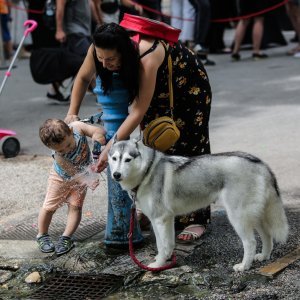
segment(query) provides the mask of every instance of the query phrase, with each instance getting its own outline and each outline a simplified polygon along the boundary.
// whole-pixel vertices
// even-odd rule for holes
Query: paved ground
[[[216,61],[216,66],[207,68],[213,91],[213,97],[210,130],[211,143],[213,152],[240,150],[252,153],[264,160],[270,165],[277,177],[292,225],[292,235],[286,247],[278,247],[274,257],[279,257],[288,253],[300,245],[297,233],[299,228],[300,188],[299,189],[300,167],[299,157],[300,149],[299,137],[300,119],[299,91],[300,75],[300,60],[284,55],[288,47],[276,47],[267,51],[271,58],[264,61],[252,61],[250,51],[242,51],[243,61],[236,63],[230,62],[230,57],[225,55],[217,55],[209,57]],[[37,85],[32,81],[27,60],[18,62],[9,79],[0,98],[0,126],[16,130],[22,147],[20,156],[12,159],[0,159],[0,180],[1,184],[0,203],[0,230],[6,230],[32,215],[36,214],[44,196],[48,172],[51,162],[48,151],[38,139],[38,127],[48,117],[64,118],[67,110],[66,106],[53,105],[45,98],[46,86]],[[227,267],[238,254],[236,247],[229,249],[227,256],[223,253],[228,248],[217,250],[210,242],[220,241],[222,245],[231,246],[230,241],[234,234],[217,213],[220,207],[218,203],[214,208],[216,221],[205,241],[205,253],[194,252],[199,256],[189,256],[183,263],[191,266],[196,265],[203,271],[210,268],[207,264],[202,269],[200,259],[209,261],[208,256],[213,255],[220,259],[219,268],[224,260]],[[0,245],[0,261],[15,259],[46,258],[36,250],[34,241],[30,240],[20,241],[1,240]],[[85,219],[100,218],[106,215],[106,184],[104,176],[101,187],[88,195],[84,215]],[[97,108],[94,96],[87,96],[81,111],[81,117],[93,114]],[[299,277],[299,270],[293,265],[288,272],[282,274],[287,278],[272,282],[279,289],[280,285]],[[282,294],[281,298],[275,293],[271,298],[255,297],[255,293],[251,296],[247,295],[244,299],[298,299],[292,294]],[[216,295],[215,299],[227,299],[222,292],[222,285],[218,285]],[[218,262],[211,269],[218,273]],[[32,221],[32,230],[36,231],[36,222]],[[232,299],[243,299],[236,294]],[[255,290],[255,285],[249,289],[249,293]],[[4,72],[0,71],[0,78],[4,77]],[[293,34],[285,33],[288,39]],[[228,37],[233,34],[228,31]],[[290,291],[300,291],[295,288]]]

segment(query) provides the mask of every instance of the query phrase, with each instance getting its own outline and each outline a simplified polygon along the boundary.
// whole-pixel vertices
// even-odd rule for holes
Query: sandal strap
[[[191,235],[193,240],[196,240],[197,239],[205,232],[206,228],[204,225],[197,224],[193,224],[188,226],[177,236],[186,235]],[[204,230],[202,234],[200,236],[198,233],[191,231],[188,230],[192,228],[196,228],[199,227],[197,228],[201,227],[205,229]]]

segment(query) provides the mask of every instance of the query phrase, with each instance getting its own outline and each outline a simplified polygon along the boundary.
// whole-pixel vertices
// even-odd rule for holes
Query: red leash
[[[133,235],[134,225],[135,212],[136,212],[135,204],[134,202],[131,208],[130,228],[128,236],[129,238],[129,246],[130,256],[133,261],[141,268],[148,271],[156,272],[166,270],[171,268],[175,266],[176,264],[176,256],[174,252],[172,255],[172,260],[170,264],[165,265],[161,267],[155,268],[149,267],[141,263],[136,257],[134,253],[134,250],[132,238]]]

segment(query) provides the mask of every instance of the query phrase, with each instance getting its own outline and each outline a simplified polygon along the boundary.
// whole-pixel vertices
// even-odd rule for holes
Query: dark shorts
[[[1,14],[1,15],[2,37],[3,41],[6,42],[11,40],[11,37],[9,29],[8,24],[10,17],[9,19],[9,14]]]
[[[239,7],[240,15],[242,15],[242,16],[254,13],[257,13],[267,8],[268,7],[272,6],[272,4],[266,0],[240,0],[239,3]],[[274,2],[272,1],[271,1],[272,3]]]

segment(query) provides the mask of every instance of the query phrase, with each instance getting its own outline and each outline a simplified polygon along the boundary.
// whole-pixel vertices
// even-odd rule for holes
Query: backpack
[[[83,62],[84,58],[69,51],[65,48],[61,47],[62,48],[42,48],[33,50],[30,57],[30,69],[33,80],[37,83],[42,84],[49,84],[55,82],[61,82],[66,79],[73,77],[75,77],[77,73]]]
[[[181,30],[171,26],[163,22],[162,22],[139,16],[125,13],[121,22],[120,21],[120,26],[131,31],[136,32],[136,34],[133,39],[138,42],[140,39],[141,35],[145,35],[157,38],[164,40],[168,42],[172,45],[178,41]]]

